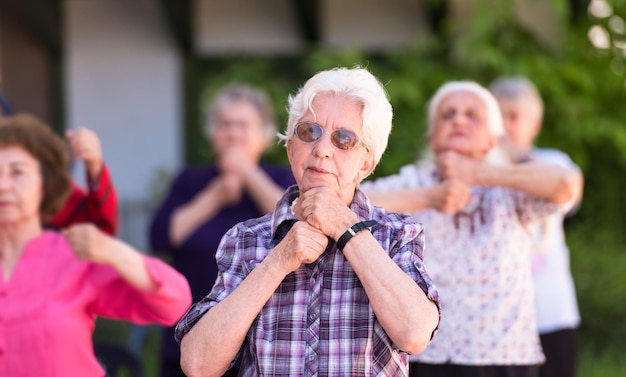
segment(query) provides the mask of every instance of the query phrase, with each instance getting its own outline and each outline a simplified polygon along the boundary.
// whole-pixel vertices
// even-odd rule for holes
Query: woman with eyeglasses
[[[262,155],[276,136],[276,126],[272,105],[266,93],[250,86],[241,84],[231,84],[218,91],[209,107],[206,122],[205,134],[210,141],[215,155],[214,162],[205,166],[184,168],[179,174],[153,218],[150,230],[150,242],[153,250],[170,254],[174,266],[187,277],[191,287],[194,302],[199,301],[209,292],[215,281],[218,271],[215,256],[221,238],[232,226],[247,219],[259,217],[272,211],[285,190],[295,182],[288,166],[268,164],[261,162]],[[174,327],[164,329],[161,368],[161,377],[185,376],[180,368],[180,353],[178,345],[174,339]],[[235,366],[226,375],[236,375],[238,370]]]
[[[498,138],[505,133],[497,101],[485,88],[474,82],[456,81],[444,84],[430,100],[428,108],[428,153],[420,162],[402,167],[399,174],[363,184],[362,189],[368,193],[374,203],[387,209],[410,214],[427,228],[428,250],[425,261],[440,292],[442,317],[438,333],[424,352],[411,358],[410,376],[449,377],[538,377],[538,367],[544,359],[536,328],[532,281],[529,226],[533,222],[559,210],[575,195],[578,176],[567,169],[542,163],[511,164],[497,147]]]
[[[437,293],[422,263],[423,228],[408,216],[392,214],[373,206],[357,185],[373,171],[386,147],[392,119],[392,110],[384,88],[372,74],[361,68],[347,69],[339,68],[315,74],[289,101],[289,117],[286,131],[282,136],[296,184],[286,191],[271,214],[235,225],[224,237],[217,253],[219,276],[210,294],[190,309],[177,326],[176,337],[181,343],[182,365],[188,376],[219,376],[239,354],[242,376],[402,376],[408,373],[408,354],[421,352],[429,342],[438,323]]]

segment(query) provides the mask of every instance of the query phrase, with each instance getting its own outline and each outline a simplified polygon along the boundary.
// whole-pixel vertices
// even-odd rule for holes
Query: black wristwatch
[[[343,249],[349,240],[355,236],[359,232],[363,230],[371,227],[378,223],[374,220],[369,220],[365,221],[359,222],[352,226],[342,234],[336,243],[337,248],[341,251],[343,251]]]

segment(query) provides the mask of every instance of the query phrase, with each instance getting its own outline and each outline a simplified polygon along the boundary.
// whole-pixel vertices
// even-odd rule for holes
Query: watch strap
[[[336,243],[337,248],[341,251],[343,251],[343,249],[349,240],[355,236],[359,232],[363,230],[371,227],[378,223],[374,220],[369,220],[365,221],[359,222],[353,225],[340,236]]]

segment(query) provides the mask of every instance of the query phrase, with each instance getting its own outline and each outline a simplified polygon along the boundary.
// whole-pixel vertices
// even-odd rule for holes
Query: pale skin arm
[[[376,205],[382,207],[391,212],[409,213],[426,209],[433,209],[447,213],[455,213],[466,205],[470,199],[470,187],[462,181],[458,179],[449,179],[434,185],[427,187],[415,187],[397,190],[377,191],[365,191],[370,200]]]
[[[173,214],[170,226],[170,238],[174,245],[180,245],[188,238],[190,234],[204,222],[216,215],[223,207],[231,203],[235,203],[240,200],[241,194],[241,185],[238,177],[222,175],[212,181],[190,201],[184,205],[176,209]]]
[[[254,165],[246,171],[244,178],[244,183],[247,191],[261,213],[268,213],[274,210],[277,202],[282,196],[284,192],[284,188],[275,183],[258,165]]]
[[[146,292],[152,292],[157,289],[157,285],[148,272],[142,254],[127,244],[121,241],[107,235],[91,224],[86,223],[74,225],[63,231],[63,234],[69,242],[75,254],[82,260],[87,260],[95,263],[108,265],[115,269],[125,281],[137,289]]]
[[[187,376],[221,376],[227,369],[239,350],[250,327],[258,314],[288,273],[297,269],[303,263],[310,263],[316,260],[324,251],[327,245],[327,238],[305,222],[299,220],[281,242],[244,280],[229,296],[206,313],[181,340],[181,366]]]
[[[83,161],[90,182],[98,182],[104,162],[103,161],[102,150],[100,141],[96,133],[89,129],[82,127],[75,130],[67,130],[66,135],[72,154],[77,159]]]
[[[532,162],[500,166],[476,161],[449,151],[437,155],[437,162],[441,176],[448,178],[454,177],[462,180],[469,184],[473,184],[490,187],[500,186],[524,192],[531,195],[546,199],[555,204],[563,204],[581,195],[583,182],[581,174],[573,170],[554,165],[537,162]]]
[[[410,353],[419,353],[426,347],[439,320],[439,313],[435,304],[429,300],[421,288],[392,261],[369,231],[361,231],[346,244],[343,253],[355,271],[365,290],[375,313],[382,326],[395,344],[404,351]],[[308,223],[326,235],[336,240],[351,226],[358,222],[356,215],[328,188],[321,187],[312,189],[302,194],[296,207],[298,216],[306,218]]]
[[[243,184],[244,189],[248,192],[260,212],[265,214],[273,211],[276,204],[284,192],[284,188],[275,183],[260,166],[257,159],[252,158],[239,148],[233,147],[226,151],[220,159],[219,164],[222,171],[234,174],[240,178]]]
[[[265,214],[274,210],[276,204],[284,192],[283,188],[274,182],[259,165],[257,161],[251,161],[235,148],[224,153],[218,162],[222,173],[219,177],[215,179],[191,201],[174,212],[170,228],[170,237],[174,245],[180,245],[203,223],[213,217],[225,206],[237,203],[241,198],[243,191],[247,191],[261,213]]]

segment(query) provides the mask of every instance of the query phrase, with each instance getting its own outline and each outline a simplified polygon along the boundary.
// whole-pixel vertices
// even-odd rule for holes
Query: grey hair
[[[379,162],[387,146],[389,136],[392,126],[393,111],[386,90],[376,77],[364,68],[356,67],[351,69],[345,68],[336,68],[320,72],[311,77],[298,91],[295,95],[290,95],[288,99],[288,117],[287,128],[284,134],[279,134],[278,138],[286,142],[293,138],[295,126],[309,110],[313,113],[312,104],[316,96],[320,94],[329,94],[344,96],[356,101],[362,108],[363,133],[362,140],[374,154],[376,165]]]
[[[236,102],[245,102],[251,104],[256,110],[261,118],[264,131],[264,135],[268,143],[275,137],[277,126],[273,107],[270,98],[264,91],[245,84],[234,83],[221,88],[214,96],[207,109],[204,131],[206,137],[211,139],[217,122],[219,112],[226,106]]]
[[[428,106],[428,134],[430,135],[434,128],[437,110],[442,100],[451,93],[460,92],[469,92],[478,96],[485,105],[487,118],[487,125],[492,134],[497,137],[504,135],[504,131],[502,116],[497,101],[489,91],[478,83],[471,81],[451,81],[441,86],[429,101]]]
[[[473,81],[450,81],[441,86],[431,98],[428,103],[428,127],[427,132],[429,136],[434,129],[438,107],[444,98],[450,94],[458,92],[468,92],[474,94],[479,97],[484,104],[486,109],[487,126],[493,136],[499,138],[505,134],[501,112],[496,99],[488,90],[479,84]],[[504,152],[498,144],[486,155],[485,160],[492,163],[501,165],[510,163]]]
[[[531,112],[540,122],[542,120],[544,111],[544,102],[539,92],[534,84],[527,78],[520,76],[512,76],[510,77],[501,77],[496,79],[489,85],[489,89],[495,97],[514,102],[523,102],[526,107],[527,111]]]

